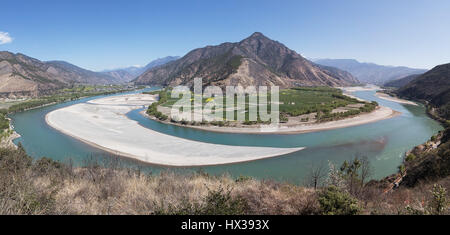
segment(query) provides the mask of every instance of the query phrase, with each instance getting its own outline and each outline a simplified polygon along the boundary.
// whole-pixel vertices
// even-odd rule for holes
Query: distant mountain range
[[[358,80],[350,74],[339,69],[316,65],[282,44],[268,38],[261,33],[254,33],[249,37],[239,42],[233,43],[224,43],[217,46],[209,46],[193,50],[183,57],[177,60],[161,66],[148,70],[134,80],[135,84],[174,86],[182,84],[188,85],[192,85],[194,77],[199,77],[203,78],[204,85],[215,85],[220,86],[235,85],[239,84],[243,86],[256,85],[277,85],[281,87],[306,86],[343,86],[358,83]]]
[[[172,61],[176,60],[180,58],[179,56],[166,56],[168,57],[161,58],[154,60],[145,66],[141,67],[136,66],[132,66],[125,68],[110,70],[104,71],[102,72],[117,79],[122,82],[129,82],[137,77],[146,71],[155,67],[160,66]]]
[[[19,53],[15,54],[5,51],[0,51],[0,96],[16,95],[23,96],[36,96],[49,93],[54,90],[68,86],[72,84],[114,84],[119,82],[116,79],[108,75],[87,70],[63,61],[52,61],[44,62]]]
[[[400,66],[387,66],[379,65],[372,63],[361,63],[356,60],[352,59],[319,59],[314,61],[315,63],[326,66],[330,66],[334,67],[350,72],[354,76],[361,82],[379,85],[383,85],[387,82],[402,78],[410,75],[417,74],[421,74],[426,72],[428,70],[411,68]]]
[[[406,85],[400,88],[397,92],[399,96],[417,100],[424,100],[428,101],[431,105],[438,108],[441,116],[445,117],[446,119],[450,119],[450,63],[437,66],[424,74],[419,76]]]

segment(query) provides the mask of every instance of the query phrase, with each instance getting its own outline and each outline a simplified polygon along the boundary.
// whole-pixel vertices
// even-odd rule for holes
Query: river
[[[415,146],[422,143],[443,128],[435,121],[426,115],[424,106],[404,105],[381,99],[375,96],[375,91],[357,91],[352,94],[365,100],[376,101],[381,105],[389,107],[403,114],[393,118],[373,123],[353,127],[310,133],[291,135],[266,135],[217,133],[164,124],[148,119],[139,114],[139,110],[131,111],[127,116],[148,128],[174,136],[211,143],[232,145],[284,147],[306,147],[306,149],[289,155],[243,163],[215,166],[188,168],[170,168],[147,165],[124,159],[124,163],[130,167],[136,167],[155,173],[168,169],[179,172],[188,172],[201,170],[208,173],[217,175],[226,173],[235,176],[245,175],[261,179],[271,179],[296,183],[301,183],[312,167],[316,167],[322,164],[327,166],[329,161],[337,165],[356,156],[365,156],[370,160],[373,170],[373,178],[380,178],[396,172],[398,166],[402,161],[403,153]],[[53,110],[105,96],[97,96],[35,109],[10,115],[15,129],[21,136],[14,143],[21,143],[27,152],[34,158],[47,157],[64,162],[71,162],[77,165],[82,165],[93,159],[106,159],[110,158],[109,154],[63,134],[48,126],[45,121],[45,115]]]

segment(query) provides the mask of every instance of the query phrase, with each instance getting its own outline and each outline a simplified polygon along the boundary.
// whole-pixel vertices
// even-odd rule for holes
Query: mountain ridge
[[[434,107],[436,108],[439,115],[447,119],[450,119],[450,63],[446,64],[439,65],[435,67],[429,71],[419,76],[407,84],[396,91],[396,92],[400,97],[404,97],[409,99],[420,100],[425,100]]]
[[[0,51],[0,95],[5,97],[12,96],[37,96],[50,93],[55,90],[75,84],[115,84],[119,83],[116,79],[110,76],[84,69],[64,61],[42,61],[25,55],[20,53],[14,53],[6,51]]]
[[[176,60],[180,58],[179,56],[167,56],[165,57],[156,59],[150,62],[146,65],[141,67],[135,66],[131,66],[123,68],[114,69],[102,71],[102,73],[106,74],[115,78],[123,82],[129,82],[131,81],[146,71],[152,68],[163,65],[172,61]]]
[[[142,85],[161,85],[165,86],[188,85],[192,85],[193,77],[202,77],[204,81],[204,85],[213,85],[222,86],[235,85],[239,84],[243,86],[256,85],[276,85],[284,88],[302,85],[307,86],[323,85],[326,86],[338,86],[354,84],[357,80],[353,77],[345,77],[334,72],[325,70],[304,58],[299,54],[279,42],[269,39],[261,33],[257,32],[245,39],[235,43],[227,42],[214,46],[208,46],[201,48],[194,49],[178,60],[162,66],[148,70],[134,80],[135,84]]]
[[[423,74],[412,74],[414,75],[409,75],[405,77],[401,78],[391,81],[385,83],[384,85],[385,87],[389,87],[400,88],[404,86],[418,77]]]
[[[379,65],[374,63],[360,62],[354,59],[315,59],[314,62],[322,65],[336,67],[342,70],[349,72],[354,76],[360,81],[365,83],[369,83],[379,85],[384,85],[385,83],[411,75],[416,74],[421,74],[426,72],[427,70],[423,69],[419,69],[402,66],[393,66]]]

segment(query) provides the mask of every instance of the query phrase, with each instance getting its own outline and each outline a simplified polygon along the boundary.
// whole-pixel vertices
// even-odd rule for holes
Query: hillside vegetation
[[[264,180],[258,180],[243,176],[235,178],[226,175],[215,176],[200,172],[188,175],[180,175],[166,171],[156,175],[142,172],[138,169],[125,168],[117,158],[112,157],[108,160],[99,161],[92,158],[85,162],[85,167],[75,168],[70,164],[65,164],[44,158],[33,161],[19,145],[18,149],[0,149],[0,214],[190,214],[231,214],[235,215],[256,214],[298,214],[305,215],[324,214],[331,215],[348,214],[448,214],[447,200],[448,196],[446,190],[450,185],[449,180],[441,180],[435,184],[422,184],[413,188],[401,188],[389,194],[383,194],[384,188],[371,182],[366,183],[368,175],[367,161],[359,159],[344,163],[339,169],[332,167],[329,172],[317,169],[312,171],[310,176],[303,186]]]
[[[414,74],[402,78],[393,80],[386,83],[382,86],[387,87],[400,88],[406,85],[421,75],[422,74]]]
[[[450,119],[450,64],[443,64],[436,67],[422,75],[413,80],[413,81],[402,87],[396,93],[401,97],[427,102],[431,111],[435,109],[437,115],[445,119]]]

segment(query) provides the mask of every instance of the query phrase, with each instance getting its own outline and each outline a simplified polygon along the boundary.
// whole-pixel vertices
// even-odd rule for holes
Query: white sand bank
[[[372,112],[358,115],[357,116],[340,120],[321,123],[294,125],[279,124],[281,125],[274,127],[269,126],[265,127],[254,126],[236,127],[203,126],[182,125],[169,122],[163,122],[167,124],[181,126],[196,129],[215,132],[230,133],[253,134],[296,134],[313,132],[336,129],[349,127],[361,125],[379,121],[395,117],[401,114],[401,113],[380,105],[377,109]],[[140,113],[148,117],[144,112]]]
[[[195,166],[224,164],[242,162],[278,156],[301,150],[304,148],[282,148],[260,147],[232,146],[206,143],[184,139],[160,133],[144,127],[140,125],[135,121],[129,119],[124,115],[132,110],[146,106],[155,101],[153,95],[133,94],[103,98],[91,101],[87,103],[78,104],[56,110],[47,114],[46,119],[47,123],[54,128],[64,133],[94,146],[116,154],[152,164],[175,166]]]
[[[377,92],[376,95],[378,97],[381,99],[382,99],[398,103],[403,104],[415,105],[417,106],[418,104],[414,102],[408,100],[402,99],[388,95],[388,94]]]

